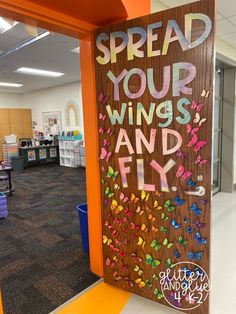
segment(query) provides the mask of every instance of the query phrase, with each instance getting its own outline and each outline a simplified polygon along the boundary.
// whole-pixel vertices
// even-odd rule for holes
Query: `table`
[[[6,167],[4,168],[0,166],[0,172],[3,171],[7,173],[8,177],[9,194],[10,195],[12,195],[13,191],[12,185],[11,176],[12,167]]]
[[[24,157],[24,166],[26,167],[31,163],[46,161],[50,159],[53,162],[59,162],[59,149],[58,145],[40,145],[40,146],[20,147],[19,150],[19,155]]]

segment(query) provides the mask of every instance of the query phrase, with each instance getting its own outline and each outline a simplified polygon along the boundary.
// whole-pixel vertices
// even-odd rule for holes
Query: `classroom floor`
[[[8,199],[9,213],[8,219],[0,220],[0,288],[2,292],[4,307],[4,314],[47,314],[51,311],[77,294],[96,281],[98,277],[90,273],[88,256],[82,252],[78,217],[75,208],[77,203],[86,203],[85,169],[75,169],[53,165],[43,165],[29,168],[20,173],[13,173],[13,179],[15,186],[15,194]]]
[[[211,268],[211,280],[212,288],[210,302],[210,314],[234,314],[236,311],[235,284],[236,276],[235,264],[236,256],[235,235],[236,207],[236,192],[232,194],[219,193],[213,197],[212,216],[212,245]],[[184,313],[179,311],[161,306],[156,303],[103,283],[102,280],[96,283],[51,313],[52,314],[83,314],[81,313],[92,314],[96,313],[101,314],[165,314]]]

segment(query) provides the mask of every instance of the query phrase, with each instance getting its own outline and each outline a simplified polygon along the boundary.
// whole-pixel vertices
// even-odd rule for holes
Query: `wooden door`
[[[98,157],[100,162],[102,219],[103,229],[104,276],[105,282],[153,300],[164,305],[192,313],[209,314],[209,285],[211,184],[212,116],[214,65],[214,33],[215,5],[213,0],[205,0],[184,6],[98,29],[94,34],[99,147]],[[191,291],[195,285],[205,284],[203,291]]]
[[[32,138],[32,118],[31,109],[9,109],[9,116],[10,122],[11,134],[15,134],[17,135],[17,139],[24,138]]]

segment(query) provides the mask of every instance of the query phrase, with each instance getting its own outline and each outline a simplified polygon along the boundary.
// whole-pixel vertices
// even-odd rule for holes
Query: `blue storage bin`
[[[88,226],[88,209],[87,204],[78,204],[76,208],[78,212],[79,216],[80,223],[80,227],[82,240],[82,245],[84,252],[89,253],[89,243]]]

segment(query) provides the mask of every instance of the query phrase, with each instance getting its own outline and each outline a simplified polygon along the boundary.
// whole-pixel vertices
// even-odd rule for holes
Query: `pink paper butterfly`
[[[194,150],[195,152],[199,152],[201,149],[207,145],[207,141],[203,140],[204,141],[198,141],[198,137],[195,133],[192,137],[193,138],[189,141],[188,146],[189,147],[195,146]]]
[[[105,130],[105,129],[101,127],[100,126],[99,131],[100,134],[104,134]]]
[[[103,147],[102,146],[100,157],[100,159],[104,160],[105,158],[106,162],[108,162],[110,157],[111,157],[112,153],[108,151]]]
[[[199,155],[198,155],[195,161],[195,164],[199,164],[200,166],[203,165],[207,164],[208,162],[208,160],[206,159],[201,159],[203,158]]]
[[[111,144],[105,139],[104,139],[103,144],[104,147],[107,147]]]
[[[106,119],[106,116],[101,113],[99,115],[99,119],[103,121]]]
[[[126,202],[127,202],[129,198],[126,196],[125,195],[122,191],[120,194],[120,200],[125,203]]]
[[[176,177],[178,178],[181,177],[181,179],[185,181],[186,180],[192,176],[192,172],[190,171],[185,171],[185,169],[183,165],[179,165],[178,169],[176,173]]]
[[[112,128],[108,128],[106,131],[107,135],[111,136],[113,134],[113,130],[110,129]]]
[[[180,148],[176,153],[176,156],[182,159],[185,159],[187,157],[187,153],[183,152]]]
[[[199,128],[191,128],[193,127],[189,124],[188,123],[186,127],[188,135],[190,132],[192,136],[193,135],[196,134],[199,130]]]
[[[103,92],[101,92],[98,97],[99,104],[100,103],[104,105],[107,104],[107,103],[109,99],[108,95],[107,97]]]
[[[191,109],[196,110],[198,113],[201,112],[201,111],[203,108],[205,104],[203,103],[198,104],[194,99],[192,102]]]

